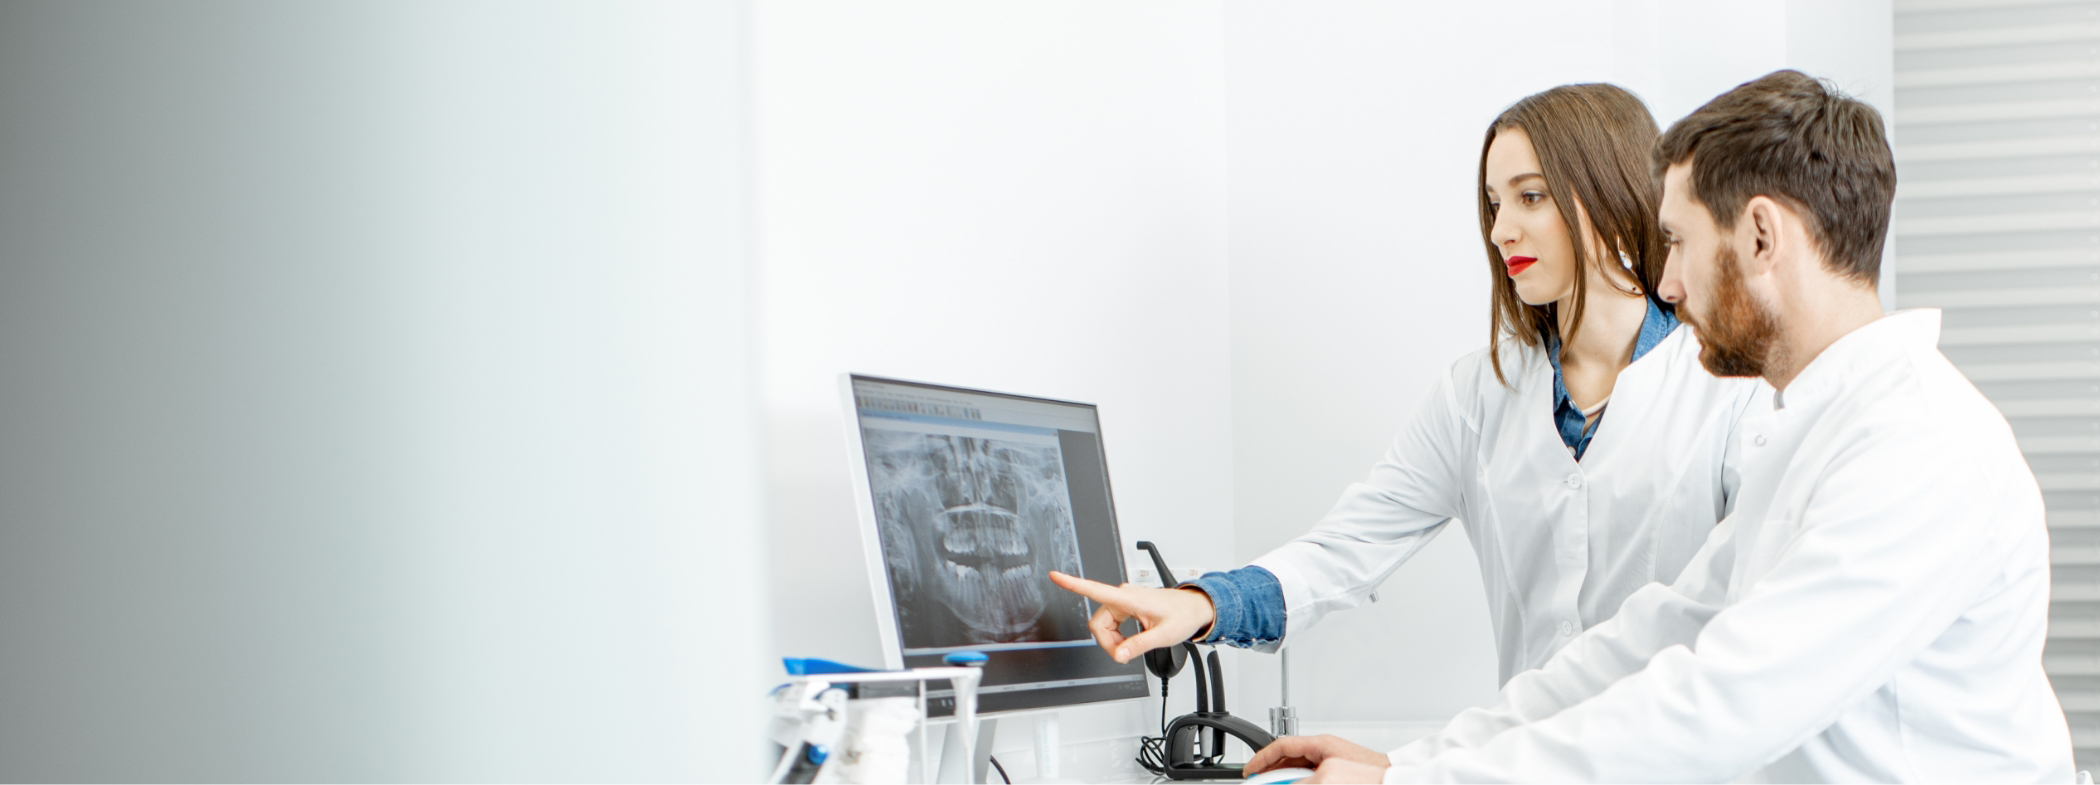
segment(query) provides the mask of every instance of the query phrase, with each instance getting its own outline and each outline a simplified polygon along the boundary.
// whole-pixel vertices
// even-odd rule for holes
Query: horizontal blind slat
[[[2058,566],[2093,566],[2100,565],[2100,546],[2086,545],[2073,546],[2059,545],[2051,549],[2051,564]],[[2096,628],[2100,630],[2100,619],[2090,619]],[[2096,487],[2100,487],[2100,483],[2096,483]]]
[[[2091,266],[2100,266],[2100,249],[2088,248],[2060,248],[2023,251],[1994,251],[1979,253],[1935,254],[1909,254],[1899,250],[1899,268],[1902,273],[1983,272],[2026,269],[2040,269]],[[1904,290],[1899,286],[1898,297],[1906,296]]]
[[[2100,76],[2100,63],[2083,60],[1913,70],[1896,73],[1895,85],[1898,89],[1909,88],[1990,85],[2019,82],[2065,80]]]
[[[1895,121],[1898,126],[1980,122],[1996,120],[2061,119],[2100,117],[2100,101],[2088,97],[2018,101],[1960,103],[1911,107],[1900,104],[1895,109]]]
[[[2100,286],[2065,286],[2061,287],[2043,287],[1914,292],[1901,295],[1907,307],[1926,307],[1949,308],[2079,304],[2100,303]]]
[[[2005,417],[2033,417],[2100,416],[2100,399],[2090,398],[2050,399],[2008,401],[1998,402],[1997,407]]]
[[[1896,196],[1897,200],[1961,197],[2000,196],[2073,192],[2100,189],[2100,171],[2075,173],[2012,177],[1953,178],[1948,179],[1900,182]]]
[[[1945,216],[1892,221],[1892,231],[1898,238],[1974,234],[2100,229],[2100,210],[2072,210],[2071,211],[2017,212],[1997,214]]]
[[[2034,25],[2014,27],[1952,30],[1899,34],[1894,37],[1894,50],[1899,53],[2021,44],[2072,42],[2100,38],[2100,24],[2080,25]]]
[[[2036,138],[1995,139],[1900,146],[1893,152],[1899,164],[1915,162],[1999,159],[2100,153],[2100,137],[2083,135]]]
[[[1943,328],[1939,341],[1941,347],[1967,347],[2012,344],[2033,344],[2089,342],[2100,338],[2100,322],[2088,323],[1959,328]],[[2100,407],[2100,399],[2080,401]],[[1906,303],[1913,301],[1906,297]],[[2044,403],[2036,401],[2023,403]]]
[[[1914,13],[1992,9],[2028,6],[2056,6],[2090,4],[2092,0],[1893,0],[1893,10],[1899,15]]]
[[[2100,529],[2100,509],[2059,509],[2046,512],[2048,524],[2051,530],[2079,531]]]
[[[2051,436],[2019,437],[2017,442],[2022,452],[2031,456],[2042,455],[2086,454],[2100,452],[2100,436],[2063,436]]]
[[[2055,361],[2051,362],[1956,364],[1971,382],[2050,381],[2100,379],[2100,361]]]

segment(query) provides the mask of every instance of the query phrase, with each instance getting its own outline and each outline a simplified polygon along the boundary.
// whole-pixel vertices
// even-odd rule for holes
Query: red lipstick
[[[1506,258],[1505,263],[1509,276],[1514,277],[1530,267],[1537,262],[1537,258],[1526,256],[1511,256]]]

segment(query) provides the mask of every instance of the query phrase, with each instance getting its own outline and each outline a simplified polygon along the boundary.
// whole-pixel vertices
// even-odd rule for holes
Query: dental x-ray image
[[[1075,595],[1055,589],[1046,576],[1050,569],[1081,575],[1075,527],[1060,449],[1055,445],[995,439],[868,429],[863,432],[876,515],[905,649],[919,649],[1002,643],[1081,640],[1087,638],[1087,606]]]

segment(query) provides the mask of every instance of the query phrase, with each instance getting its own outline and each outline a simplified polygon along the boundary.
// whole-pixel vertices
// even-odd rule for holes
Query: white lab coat
[[[1463,712],[1441,733],[1393,752],[1387,781],[1845,781],[2070,782],[2073,776],[2069,729],[2042,666],[2050,585],[2048,540],[2041,494],[2004,418],[1937,350],[1938,311],[1912,311],[1885,317],[1840,339],[1810,363],[1778,399],[1784,407],[1745,420],[1741,488],[1734,508],[1674,585],[1644,586],[1612,619],[1585,633],[1544,667],[1510,680],[1494,708]]]
[[[1578,632],[1612,616],[1628,595],[1649,582],[1673,580],[1726,512],[1736,480],[1727,457],[1730,432],[1755,399],[1769,400],[1770,387],[1759,380],[1713,378],[1698,362],[1699,345],[1691,329],[1681,326],[1621,372],[1596,433],[1579,464],[1564,444],[1553,420],[1553,370],[1543,351],[1510,343],[1502,349],[1509,387],[1497,380],[1484,348],[1453,364],[1365,481],[1353,484],[1313,530],[1252,562],[1277,576],[1286,604],[1286,640],[1333,610],[1355,606],[1455,517],[1465,526],[1479,560],[1498,650],[1501,680],[1543,663]]]

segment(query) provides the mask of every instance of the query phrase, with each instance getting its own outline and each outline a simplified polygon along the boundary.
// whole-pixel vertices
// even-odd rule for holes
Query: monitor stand
[[[948,723],[941,748],[942,753],[934,783],[986,783],[992,744],[996,735],[997,719],[980,717],[976,720],[978,727],[974,746],[966,745],[964,722],[957,721]],[[971,749],[969,762],[964,760],[966,746]],[[967,771],[971,776],[965,779]]]

